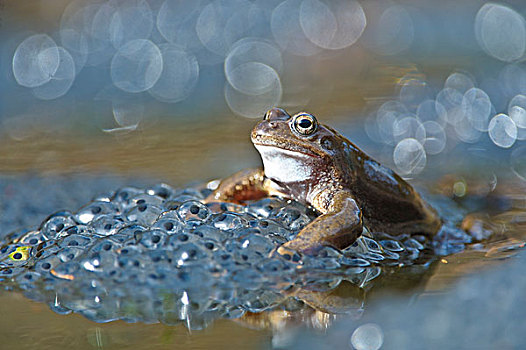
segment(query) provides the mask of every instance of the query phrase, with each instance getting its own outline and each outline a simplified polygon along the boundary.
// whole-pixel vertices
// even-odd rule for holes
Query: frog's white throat
[[[261,145],[255,145],[262,158],[264,167],[265,177],[284,183],[296,182],[308,180],[312,175],[311,157],[305,154],[284,149],[273,146]]]

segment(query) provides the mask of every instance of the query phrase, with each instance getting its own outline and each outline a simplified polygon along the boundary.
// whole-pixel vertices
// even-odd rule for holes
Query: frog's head
[[[319,123],[313,115],[303,112],[290,116],[285,110],[278,108],[273,108],[266,113],[263,121],[256,125],[251,134],[251,139],[263,160],[266,176],[281,182],[306,181],[322,169],[327,169],[333,167],[342,161],[341,157],[344,153],[345,147],[344,143],[345,139],[332,129]]]

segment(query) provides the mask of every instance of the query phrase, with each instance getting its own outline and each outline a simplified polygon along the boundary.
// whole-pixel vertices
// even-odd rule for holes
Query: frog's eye
[[[316,120],[312,115],[308,114],[299,114],[297,115],[296,115],[293,122],[293,126],[296,131],[300,134],[303,135],[309,135],[313,134],[316,130],[317,128],[317,124]]]

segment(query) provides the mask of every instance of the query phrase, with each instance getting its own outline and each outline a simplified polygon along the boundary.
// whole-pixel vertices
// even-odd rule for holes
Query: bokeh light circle
[[[487,3],[481,7],[476,16],[475,21],[475,32],[478,43],[487,54],[502,61],[509,62],[520,59],[524,55],[526,48],[526,27],[524,18],[516,11],[505,5],[491,3]]]
[[[400,141],[396,146],[393,153],[393,159],[398,171],[402,175],[414,175],[420,173],[425,168],[427,159],[425,149],[419,141],[413,138],[407,138]]]
[[[62,47],[58,47],[59,55],[59,66],[48,82],[37,87],[33,88],[33,92],[36,97],[43,100],[50,100],[55,99],[64,95],[68,92],[72,85],[76,74],[75,63],[70,53]],[[53,48],[49,48],[48,50],[55,49]]]
[[[318,46],[327,49],[341,49],[349,46],[355,43],[361,36],[366,26],[366,16],[361,6],[357,1],[351,0],[303,0],[300,5],[299,20],[304,33],[309,40]]]
[[[199,65],[195,56],[178,46],[171,44],[161,44],[159,48],[162,54],[163,60],[163,67],[161,75],[153,87],[148,90],[153,97],[161,101],[173,103],[181,101],[187,98],[195,88],[199,78]]]
[[[36,34],[27,38],[19,44],[14,54],[12,61],[12,67],[14,76],[18,84],[30,88],[42,85],[50,81],[60,65],[60,53],[58,47],[51,37],[45,34]]]
[[[227,82],[225,85],[225,100],[232,111],[237,114],[249,118],[260,118],[270,107],[278,105],[281,99],[282,93],[282,86],[279,78],[274,80],[273,84],[262,94],[254,95],[243,93],[235,89]],[[275,75],[279,77],[276,72]]]
[[[508,115],[502,113],[497,115],[492,118],[489,124],[488,132],[490,137],[494,144],[502,148],[510,148],[515,142],[517,138],[517,128],[514,122]]]
[[[135,93],[145,91],[151,88],[157,81],[160,77],[163,69],[163,59],[161,51],[155,44],[148,40],[142,39],[137,39],[129,42],[122,46],[114,56],[111,62],[111,77],[114,84],[122,90]]]

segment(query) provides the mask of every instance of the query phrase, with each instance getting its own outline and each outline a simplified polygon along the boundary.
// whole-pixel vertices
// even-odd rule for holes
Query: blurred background
[[[260,164],[249,142],[249,130],[271,106],[280,106],[292,113],[305,109],[339,130],[373,156],[410,178],[449,173],[481,174],[493,183],[498,175],[526,181],[526,72],[523,62],[526,52],[526,4],[519,2],[450,1],[260,0],[209,0],[0,1],[0,173],[36,172],[40,173],[101,172],[139,174],[164,179],[175,185],[225,176],[241,168]]]

